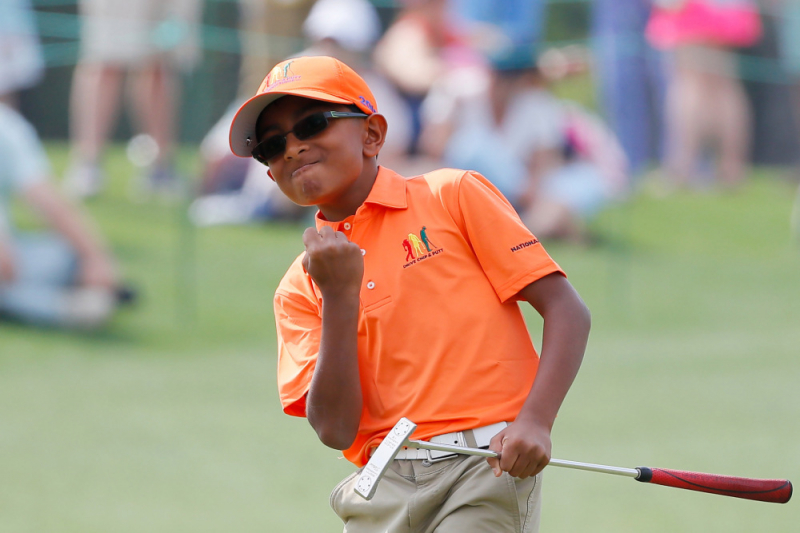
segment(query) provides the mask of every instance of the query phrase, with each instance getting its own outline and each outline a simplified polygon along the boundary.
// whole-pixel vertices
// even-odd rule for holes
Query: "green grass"
[[[191,230],[178,204],[132,202],[126,193],[133,175],[119,149],[107,161],[114,178],[108,193],[88,204],[119,255],[125,274],[144,294],[137,307],[123,311],[105,332],[87,335],[0,324],[0,532],[198,532],[237,531],[316,532],[341,530],[327,503],[328,492],[352,467],[318,442],[305,421],[281,414],[275,384],[275,336],[271,305],[273,287],[301,246],[302,225]],[[592,309],[594,325],[584,365],[554,429],[554,457],[622,466],[646,465],[744,476],[800,478],[800,250],[790,237],[788,220],[795,186],[763,170],[741,191],[732,194],[680,193],[663,199],[640,193],[628,204],[606,212],[594,227],[604,244],[587,249],[552,244],[547,246]],[[641,484],[624,478],[552,468],[546,474],[542,532],[720,532],[795,531],[800,520],[797,500],[782,507]],[[55,168],[64,168],[65,148],[50,146]],[[540,320],[527,311],[533,337],[539,341]],[[188,149],[182,163],[189,172],[197,169]]]

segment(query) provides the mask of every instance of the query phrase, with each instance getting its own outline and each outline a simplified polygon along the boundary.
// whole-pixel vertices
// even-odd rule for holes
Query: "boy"
[[[446,169],[406,179],[376,163],[388,128],[367,85],[352,69],[330,57],[302,57],[281,62],[268,74],[257,93],[240,108],[231,125],[230,141],[233,153],[263,162],[283,193],[296,204],[317,206],[316,226],[303,232],[306,251],[293,263],[277,289],[274,302],[279,342],[279,389],[285,413],[307,418],[321,440],[360,467],[402,415],[419,424],[414,438],[486,447],[502,453],[500,460],[402,450],[370,502],[353,493],[356,473],[335,487],[330,502],[349,532],[537,531],[539,518],[541,471],[549,461],[551,425],[583,359],[590,323],[589,312],[561,271],[494,186],[477,173]],[[527,300],[544,318],[542,361],[534,351],[517,300]]]

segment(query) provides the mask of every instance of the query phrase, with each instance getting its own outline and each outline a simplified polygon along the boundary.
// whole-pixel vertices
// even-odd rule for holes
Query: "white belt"
[[[487,448],[491,440],[495,435],[508,426],[508,422],[501,422],[469,430],[444,434],[432,437],[429,441],[435,443],[455,445],[463,447],[482,448]],[[451,452],[428,450],[412,448],[403,448],[397,454],[395,459],[400,460],[424,460],[428,462],[435,462],[458,455]]]

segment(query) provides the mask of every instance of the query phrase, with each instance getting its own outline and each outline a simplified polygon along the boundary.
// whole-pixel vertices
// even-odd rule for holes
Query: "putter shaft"
[[[610,474],[636,478],[640,477],[640,470],[633,468],[626,468],[571,461],[555,459],[551,459],[548,465]],[[405,446],[415,448],[485,457],[492,458],[499,456],[496,452],[486,449],[473,448],[415,440],[408,440]]]
[[[486,449],[472,448],[446,444],[436,443],[426,441],[412,440],[408,440],[405,445],[411,448],[425,449],[433,451],[437,451],[485,457],[490,458],[498,457],[497,453],[491,450]]]

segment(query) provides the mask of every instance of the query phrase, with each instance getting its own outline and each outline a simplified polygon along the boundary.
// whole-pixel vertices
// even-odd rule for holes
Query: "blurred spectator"
[[[667,148],[666,163],[668,172],[678,185],[697,184],[704,178],[701,165],[709,161],[703,157],[709,148],[716,152],[716,163],[709,178],[727,186],[735,186],[745,178],[749,161],[751,114],[748,101],[738,74],[736,48],[754,44],[760,38],[761,26],[757,7],[749,0],[658,0],[654,8],[645,34],[654,46],[671,52],[672,68],[666,102]]]
[[[412,136],[407,150],[410,155],[417,154],[419,136],[421,132],[420,110],[422,102],[437,80],[447,75],[451,70],[474,63],[477,58],[465,33],[456,25],[447,0],[400,0],[401,9],[394,20],[378,42],[374,51],[375,65],[398,89],[408,104],[412,119]]]
[[[595,73],[601,105],[605,116],[620,142],[629,160],[632,175],[639,174],[652,164],[661,164],[663,155],[664,109],[664,99],[666,88],[666,68],[663,53],[655,49],[646,41],[644,33],[652,7],[652,0],[595,0],[592,12],[592,34],[596,65]]]
[[[621,196],[627,184],[627,161],[615,137],[596,117],[574,104],[558,99],[550,92],[547,82],[527,49],[513,49],[509,52],[493,56],[491,71],[481,79],[474,76],[468,92],[464,91],[465,84],[453,84],[448,92],[443,86],[431,93],[424,106],[426,122],[423,144],[443,157],[445,165],[478,171],[492,181],[516,208],[524,221],[540,239],[587,240],[585,223],[612,200]]]
[[[199,60],[198,26],[202,9],[202,0],[148,0],[128,1],[106,0],[79,0],[79,7],[82,18],[81,55],[74,72],[70,108],[70,120],[72,143],[72,161],[65,177],[65,187],[73,196],[84,197],[96,195],[105,184],[101,161],[103,151],[117,118],[124,82],[128,81],[134,126],[142,136],[138,138],[139,165],[145,168],[144,191],[175,193],[178,182],[173,162],[180,73],[192,67]]]
[[[119,297],[130,297],[132,293],[118,288],[118,276],[115,262],[105,245],[80,210],[61,196],[50,180],[51,173],[48,160],[34,128],[8,102],[17,90],[33,85],[41,75],[43,66],[38,35],[35,30],[30,3],[22,0],[8,0],[0,6],[0,140],[0,227],[0,317],[18,320],[35,325],[92,328],[100,326],[111,317]],[[49,232],[24,232],[13,227],[10,209],[17,197],[39,213],[49,227]]]
[[[242,47],[242,61],[240,69],[239,96],[243,101],[253,95],[264,77],[264,72],[268,72],[273,66],[287,57],[295,54],[305,47],[302,27],[316,0],[240,0],[240,23]]]
[[[16,91],[32,86],[41,78],[44,68],[44,63],[30,0],[4,0],[0,5],[0,102],[16,107]]]
[[[119,299],[131,297],[131,292],[120,289],[116,264],[110,252],[81,211],[61,196],[50,180],[51,173],[48,160],[34,129],[17,111],[4,104],[0,103],[0,177],[0,316],[39,326],[55,326],[71,328],[89,329],[101,326],[111,317]],[[14,228],[9,211],[11,204],[17,197],[39,213],[49,227],[49,232],[23,232]]]
[[[530,49],[531,53],[535,53],[545,27],[547,0],[506,0],[499,2],[492,0],[449,0],[454,15],[463,21],[465,31],[469,34],[474,44],[479,46],[484,42],[483,38],[489,39],[492,43],[496,43],[498,38],[503,40],[502,45],[511,47]]]
[[[356,70],[367,82],[375,95],[380,111],[392,125],[381,153],[382,164],[401,166],[411,135],[411,123],[405,102],[390,82],[372,68],[370,51],[381,33],[381,24],[375,7],[367,0],[318,0],[301,27],[310,47],[299,52],[297,56],[324,55],[338,58]],[[229,126],[242,101],[237,101],[212,129],[201,144],[201,152],[207,170],[200,196],[190,207],[191,218],[197,224],[204,225],[275,220],[294,220],[303,216],[307,210],[289,201],[268,176],[262,164],[234,156],[230,150],[228,138]],[[250,91],[248,97],[255,93],[256,85]]]

